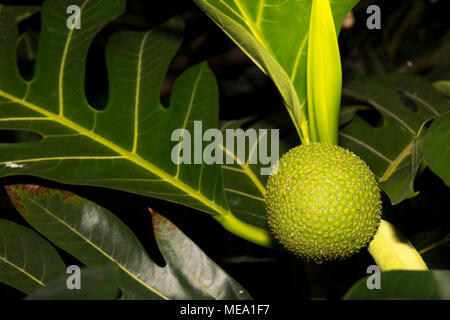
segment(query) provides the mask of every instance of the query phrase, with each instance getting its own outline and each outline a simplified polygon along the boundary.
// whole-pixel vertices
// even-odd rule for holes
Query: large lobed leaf
[[[283,97],[287,109],[302,140],[305,135],[306,107],[306,71],[309,24],[312,4],[312,0],[301,1],[293,0],[194,0],[194,1],[255,63],[261,69],[272,79]],[[334,22],[338,34],[341,22],[349,10],[359,1],[357,0],[330,1]]]
[[[367,162],[378,179],[382,188],[387,193],[393,205],[416,195],[413,184],[417,171],[422,161],[422,143],[424,132],[424,126],[432,119],[450,111],[450,103],[425,79],[419,76],[404,74],[393,74],[381,78],[367,77],[357,79],[344,88],[343,93],[348,96],[366,102],[380,112],[383,118],[382,125],[378,127],[370,124],[357,116],[340,131],[340,144],[356,153]],[[407,106],[399,94],[410,101]]]
[[[32,185],[9,185],[7,190],[12,202],[28,223],[55,244],[72,255],[80,261],[90,267],[108,264],[117,266],[119,277],[118,283],[124,299],[250,299],[249,294],[210,259],[197,246],[169,221],[151,209],[155,238],[166,263],[164,267],[155,264],[131,230],[112,213],[92,202],[68,192]]]
[[[219,166],[210,165],[175,165],[171,159],[171,151],[176,142],[171,142],[171,132],[177,128],[184,128],[193,133],[193,120],[203,120],[203,129],[217,127],[218,117],[217,89],[215,78],[204,63],[193,67],[180,76],[175,85],[169,109],[162,107],[159,98],[159,89],[167,69],[181,42],[183,26],[179,20],[174,19],[160,27],[148,32],[125,32],[114,34],[109,40],[106,51],[110,92],[108,104],[105,110],[97,111],[87,104],[84,92],[84,68],[86,55],[91,41],[97,32],[109,21],[124,11],[125,0],[78,1],[59,1],[51,0],[45,2],[42,9],[42,29],[33,81],[26,82],[19,75],[15,58],[17,28],[8,26],[11,31],[0,38],[3,57],[0,62],[0,129],[25,130],[38,133],[43,137],[38,143],[0,144],[0,174],[4,176],[22,174],[34,175],[67,183],[96,185],[123,190],[176,202],[213,214],[227,214],[228,210]],[[81,6],[82,29],[69,30],[66,26],[66,8],[69,3]],[[0,16],[2,23],[15,23],[2,12]]]

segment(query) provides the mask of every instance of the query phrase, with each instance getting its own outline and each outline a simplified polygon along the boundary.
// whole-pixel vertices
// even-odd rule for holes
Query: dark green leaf
[[[450,103],[426,80],[418,76],[405,74],[394,74],[381,78],[361,78],[354,81],[343,91],[345,95],[367,102],[383,115],[383,122],[380,128],[371,125],[358,116],[340,131],[340,141],[343,146],[353,151],[368,163],[393,205],[416,195],[413,185],[414,179],[422,159],[421,144],[423,136],[423,127],[428,121],[450,110]],[[401,93],[412,105],[405,105],[397,92]]]
[[[80,289],[68,289],[67,283],[69,274],[62,278],[52,281],[45,286],[34,291],[24,299],[29,300],[112,300],[118,298],[120,293],[118,285],[118,274],[116,266],[112,264],[102,265],[90,268],[80,268]]]
[[[38,176],[66,183],[102,186],[159,198],[179,203],[216,215],[231,216],[224,192],[220,166],[200,164],[174,164],[171,157],[172,150],[178,142],[171,142],[171,134],[177,128],[184,128],[194,133],[194,120],[202,120],[202,130],[218,126],[218,94],[215,78],[205,63],[194,66],[181,75],[176,82],[171,97],[170,108],[165,108],[160,104],[159,91],[166,71],[182,40],[183,25],[179,19],[173,19],[163,25],[148,32],[124,32],[115,34],[110,38],[106,50],[106,59],[109,77],[110,96],[106,110],[98,111],[87,104],[84,92],[84,68],[86,55],[93,37],[103,26],[123,12],[125,5],[125,0],[73,1],[47,0],[42,7],[42,28],[33,81],[27,82],[21,78],[16,67],[17,28],[14,21],[0,15],[0,21],[12,31],[6,36],[0,37],[1,59],[0,66],[0,129],[33,131],[43,136],[39,142],[15,144],[11,143],[0,145],[0,175],[5,176],[23,174]],[[69,4],[79,5],[81,9],[81,29],[69,30],[66,26],[66,9]]]
[[[31,185],[8,185],[8,194],[16,207],[33,227],[57,245],[71,254],[86,265],[91,266],[113,263],[119,268],[119,283],[124,299],[246,299],[250,298],[246,291],[232,279],[171,223],[157,213],[153,214],[155,236],[166,263],[165,267],[158,266],[150,258],[134,234],[112,213],[94,203],[67,192]]]
[[[176,81],[171,96],[170,107],[164,108],[160,101],[159,92],[167,70],[182,40],[183,25],[180,19],[175,18],[148,32],[123,32],[112,35],[106,47],[106,59],[109,81],[109,99],[105,110],[97,111],[87,103],[84,92],[84,65],[89,46],[96,33],[107,23],[123,12],[125,0],[72,1],[46,0],[42,9],[42,28],[33,81],[27,82],[21,78],[16,67],[15,54],[17,43],[17,29],[14,24],[14,36],[0,38],[0,46],[8,59],[0,60],[0,129],[33,131],[42,137],[41,141],[30,143],[8,143],[0,145],[0,176],[21,175],[33,175],[66,183],[107,187],[179,203],[211,214],[229,230],[261,245],[269,245],[267,232],[241,222],[230,213],[225,193],[220,165],[207,164],[201,159],[203,147],[209,144],[201,139],[204,130],[218,127],[218,91],[215,77],[204,62],[185,71]],[[81,9],[81,29],[69,30],[66,25],[66,9],[69,4],[78,4]],[[176,164],[178,145],[181,140],[185,142],[190,141],[194,149],[188,162]],[[178,136],[171,138],[176,129],[186,129]]]
[[[29,293],[38,288],[45,286],[50,281],[62,276],[65,272],[65,264],[56,251],[47,241],[30,229],[4,219],[0,219],[0,282],[1,282],[20,290],[25,293]]]
[[[348,291],[344,298],[348,300],[373,299],[407,299],[446,300],[450,300],[450,271],[446,270],[435,270],[431,271],[393,271],[381,272],[380,278],[381,282],[381,289],[367,289],[367,277],[360,280]]]
[[[434,120],[429,129],[428,129],[423,141],[423,150],[424,158],[432,171],[440,177],[450,187],[450,111]]]

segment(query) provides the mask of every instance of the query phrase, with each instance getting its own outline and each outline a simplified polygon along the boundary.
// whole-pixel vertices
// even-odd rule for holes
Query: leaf
[[[450,186],[450,168],[449,164],[450,154],[450,112],[448,112],[434,120],[426,134],[423,141],[423,148],[424,158],[431,170],[443,180],[447,186]]]
[[[378,179],[382,188],[387,194],[394,205],[406,199],[413,197],[418,193],[414,191],[413,182],[418,168],[422,160],[421,145],[424,131],[423,127],[430,120],[450,110],[450,103],[443,98],[432,86],[427,80],[418,76],[405,74],[393,74],[380,78],[368,77],[356,79],[343,90],[344,94],[353,98],[364,101],[374,107],[383,117],[383,123],[380,128],[371,125],[358,116],[340,131],[340,144],[354,152],[367,162]],[[405,105],[398,92],[407,97],[413,106]]]
[[[434,270],[432,271],[393,271],[381,272],[380,276],[381,284],[381,289],[375,289],[369,290],[367,287],[367,277],[360,280],[348,291],[344,298],[347,300],[358,300],[393,299],[397,300],[402,299],[439,300],[450,300],[450,294],[449,288],[450,284],[450,271],[446,270]]]
[[[194,1],[274,82],[282,96],[289,114],[302,140],[308,135],[306,121],[306,70],[309,24],[312,0],[305,1],[287,0],[281,1],[263,0],[259,1],[249,0],[194,0]],[[359,1],[357,0],[330,1],[336,30],[338,31],[341,23],[347,12]]]
[[[128,227],[121,222],[114,214],[92,202],[68,192],[31,185],[11,185],[6,188],[13,203],[28,223],[58,246],[69,253],[89,267],[111,263],[115,264],[119,270],[119,284],[124,299],[250,299],[248,293],[200,250],[197,246],[172,224],[160,215],[153,213],[153,224],[158,246],[166,262],[164,267],[158,266],[150,259],[142,245]]]
[[[109,78],[109,99],[105,110],[96,110],[87,103],[84,92],[84,66],[89,45],[97,32],[106,24],[124,11],[125,0],[73,1],[47,0],[42,7],[42,28],[33,81],[27,82],[21,78],[16,68],[15,58],[17,27],[8,36],[0,38],[0,45],[6,58],[0,61],[0,129],[32,131],[43,136],[40,141],[32,143],[10,143],[0,145],[0,176],[33,175],[65,183],[106,187],[171,201],[209,213],[231,231],[239,222],[229,211],[219,165],[211,165],[190,163],[174,164],[178,156],[171,157],[179,141],[172,141],[172,134],[177,128],[184,129],[193,134],[194,156],[202,155],[201,149],[206,143],[201,140],[201,131],[218,126],[218,91],[215,78],[205,62],[190,68],[177,79],[171,97],[170,107],[165,108],[161,105],[159,91],[168,67],[182,40],[183,23],[176,18],[148,32],[123,32],[112,35],[106,47],[106,60]],[[69,3],[79,5],[81,9],[82,28],[70,30],[66,27],[66,8]],[[259,230],[240,224],[241,229],[251,229],[247,234],[257,234],[252,240],[260,244],[267,245],[268,234],[263,230]],[[194,128],[194,120],[201,121],[201,130]],[[189,139],[184,132],[179,138]]]
[[[253,130],[268,129],[264,134],[259,134],[258,139],[254,139],[254,143],[248,143],[248,146],[243,163],[226,164],[222,165],[225,187],[228,201],[233,213],[241,220],[260,228],[268,229],[266,211],[264,202],[265,192],[265,188],[268,176],[261,174],[261,169],[271,167],[271,163],[263,164],[259,161],[251,164],[250,159],[253,154],[259,154],[261,147],[259,143],[267,139],[267,155],[273,156],[271,148],[273,143],[278,143],[278,156],[282,155],[297,143],[297,138],[290,133],[291,125],[290,119],[282,112],[258,119],[248,118],[227,121],[221,127],[224,137],[226,137],[225,130],[241,128],[246,133],[248,129]],[[279,142],[275,136],[272,140],[272,129],[279,130]],[[232,154],[234,153],[226,148],[226,140],[225,138],[224,149],[226,153]]]
[[[336,145],[338,141],[338,134],[339,112],[341,99],[342,81],[342,73],[341,62],[335,27],[332,14],[329,0],[313,0],[310,22],[308,41],[307,66],[307,80],[308,122],[310,126],[311,141],[316,142],[324,142]]]
[[[68,289],[67,283],[69,275],[67,275],[61,279],[57,279],[47,284],[45,287],[37,289],[25,298],[27,300],[111,300],[116,299],[119,295],[117,268],[113,264],[103,265],[90,268],[80,268],[80,289]]]
[[[237,282],[232,279],[219,267],[201,251],[201,249],[197,246],[168,220],[161,215],[150,209],[152,217],[155,235],[158,245],[166,261],[166,268],[171,270],[176,274],[183,274],[186,278],[190,280],[192,286],[197,290],[202,291],[192,296],[204,297],[218,299],[251,299],[250,295]]]
[[[0,219],[0,281],[25,293],[29,293],[38,288],[45,286],[48,282],[65,274],[65,264],[56,251],[47,241],[30,229],[4,219]]]

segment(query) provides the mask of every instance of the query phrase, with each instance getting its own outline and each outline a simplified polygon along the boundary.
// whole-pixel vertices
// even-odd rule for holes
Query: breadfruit
[[[376,231],[380,222],[381,212],[381,201],[380,190],[374,175],[365,162],[350,151],[341,147],[325,143],[309,143],[311,144],[297,146],[283,155],[268,180],[265,201],[268,217],[269,227],[275,238],[288,250],[304,260],[318,262],[345,259],[356,253],[370,242]]]

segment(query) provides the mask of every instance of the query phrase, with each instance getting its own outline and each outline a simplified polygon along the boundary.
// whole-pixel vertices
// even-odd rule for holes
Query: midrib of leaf
[[[265,0],[260,0],[258,4],[258,7],[256,21],[256,25],[258,26],[260,25],[263,14],[264,7],[265,3],[264,5]]]
[[[223,216],[233,215],[230,211],[218,205],[206,197],[198,190],[196,190],[177,179],[158,167],[152,164],[138,155],[126,150],[107,139],[83,127],[63,116],[52,113],[27,101],[14,96],[0,90],[0,96],[22,105],[45,116],[51,120],[56,122],[79,133],[104,146],[114,151],[124,158],[136,164],[159,177],[166,182],[176,187],[200,202]]]
[[[63,160],[104,160],[119,159],[123,159],[123,157],[121,156],[70,156],[66,157],[55,157],[37,158],[33,158],[21,160],[12,161],[0,162],[0,165],[2,165],[10,163],[24,163],[42,161]]]
[[[140,91],[141,75],[142,63],[143,51],[146,40],[149,34],[149,32],[147,32],[141,41],[138,60],[137,73],[136,87],[135,100],[135,107],[134,134],[133,145],[132,154],[136,154],[138,142],[138,125],[139,109]]]
[[[412,143],[409,143],[403,150],[389,166],[379,180],[381,182],[388,180],[397,168],[400,163],[411,153],[412,147]]]
[[[29,273],[23,268],[25,268],[25,264],[23,267],[21,267],[12,262],[7,259],[6,254],[7,250],[5,250],[5,254],[4,256],[0,256],[0,260],[4,262],[20,272],[24,274],[32,280],[37,283],[41,286],[45,286],[45,284],[41,281]],[[0,233],[0,234],[2,237],[4,236]]]
[[[73,28],[69,31],[68,35],[64,48],[60,67],[59,76],[58,86],[59,96],[59,113],[61,117],[64,113],[64,107],[63,84],[64,72],[66,64],[66,59],[68,51],[75,28]],[[80,8],[79,13],[78,19],[80,18],[83,10],[86,5],[89,1],[90,0],[85,0],[85,1]]]
[[[60,218],[44,206],[43,206],[38,202],[33,199],[26,194],[23,194],[23,196],[46,212],[48,214],[79,237],[84,241],[90,245],[99,252],[114,263],[121,269],[136,281],[140,284],[148,289],[162,298],[166,300],[171,300],[166,296],[165,295],[146,283],[130,271],[113,257],[109,254],[99,247],[88,238],[77,230],[68,224],[64,220]]]
[[[225,188],[226,191],[234,193],[247,197],[260,201],[264,201],[264,198],[259,197],[243,192],[233,189],[229,188]]]
[[[39,280],[29,273],[24,269],[13,263],[9,261],[5,258],[0,256],[0,260],[11,266],[27,276],[28,277],[37,283],[42,286],[45,286],[44,283]]]

